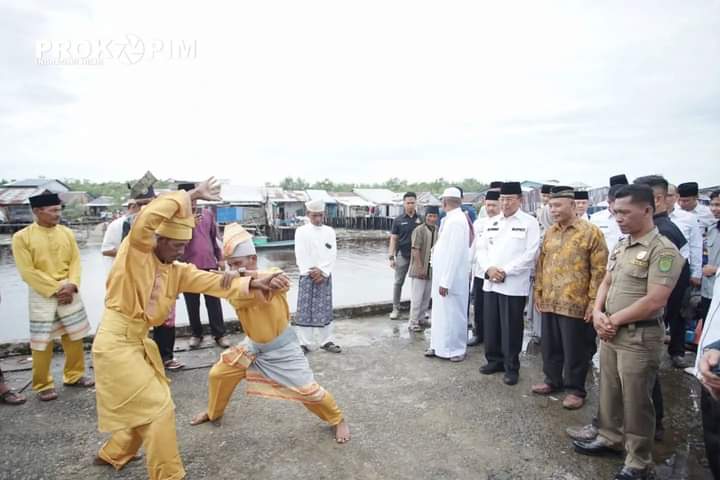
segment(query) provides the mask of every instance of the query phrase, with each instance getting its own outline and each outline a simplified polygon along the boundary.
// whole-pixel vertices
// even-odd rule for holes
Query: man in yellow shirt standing
[[[157,344],[147,336],[149,327],[164,324],[179,292],[201,293],[234,300],[239,304],[266,301],[264,294],[270,291],[271,276],[262,279],[240,278],[225,280],[220,274],[199,270],[192,265],[177,262],[191,237],[194,223],[190,201],[198,199],[219,200],[220,184],[212,178],[189,192],[179,191],[158,197],[142,210],[136,219],[128,236],[123,240],[108,278],[103,318],[93,344],[93,359],[97,384],[96,394],[99,431],[113,433],[98,453],[98,462],[109,464],[119,470],[134,458],[141,444],[145,450],[148,475],[151,480],[181,479],[186,476],[177,446],[174,405]]]
[[[331,393],[322,388],[316,381],[293,328],[289,327],[290,313],[286,296],[287,288],[280,284],[270,286],[284,287],[271,294],[268,302],[251,305],[230,299],[230,303],[234,306],[246,337],[243,342],[225,351],[209,373],[209,391],[208,410],[193,417],[192,424],[196,425],[209,421],[218,421],[222,416],[234,390],[241,380],[245,379],[247,383],[247,395],[297,401],[334,428],[337,443],[347,443],[350,439],[350,430]],[[225,227],[223,253],[229,267],[249,277],[263,278],[274,272],[257,273],[257,259],[251,235],[237,223]],[[273,282],[286,279],[282,275]]]
[[[57,194],[49,193],[30,197],[30,203],[35,219],[32,224],[16,233],[12,239],[12,250],[16,265],[22,278],[29,286],[29,311],[32,358],[32,386],[41,401],[50,401],[58,398],[50,370],[53,352],[53,339],[61,338],[65,359],[63,381],[66,386],[91,387],[95,384],[92,379],[86,376],[82,338],[91,331],[86,312],[79,294],[81,268],[79,251],[75,237],[71,230],[59,224],[62,210],[61,201]]]

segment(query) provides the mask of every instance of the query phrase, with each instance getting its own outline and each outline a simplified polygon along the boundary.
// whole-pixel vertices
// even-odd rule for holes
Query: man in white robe
[[[431,344],[425,355],[429,357],[438,357],[448,359],[453,362],[460,362],[465,359],[467,344],[467,333],[470,263],[470,226],[464,213],[461,209],[461,194],[458,188],[447,188],[442,196],[443,208],[447,215],[443,221],[439,233],[439,239],[433,251],[431,263],[433,268],[432,289],[432,298],[433,308],[432,313]]]
[[[295,254],[299,271],[298,304],[294,322],[298,338],[305,353],[319,348],[332,353],[341,353],[341,348],[332,341],[333,313],[332,290],[332,273],[337,255],[336,237],[334,229],[324,224],[325,204],[322,200],[306,202],[307,215],[311,222],[298,228],[295,237]]]

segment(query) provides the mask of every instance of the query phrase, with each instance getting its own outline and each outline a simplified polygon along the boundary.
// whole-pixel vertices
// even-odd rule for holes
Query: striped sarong
[[[221,358],[224,363],[246,369],[247,395],[297,401],[307,404],[318,403],[322,401],[325,395],[325,390],[315,381],[314,376],[307,359],[303,352],[293,329],[289,327],[271,342],[264,344],[257,343],[246,337],[243,342],[223,352]]]
[[[29,292],[30,344],[32,350],[45,351],[49,343],[55,339],[67,334],[71,340],[78,340],[84,338],[91,330],[86,311],[79,292],[74,295],[72,303],[65,305],[59,305],[56,297],[46,298],[30,287]]]

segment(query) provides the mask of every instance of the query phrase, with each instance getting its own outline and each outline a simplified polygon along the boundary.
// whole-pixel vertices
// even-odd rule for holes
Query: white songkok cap
[[[462,196],[459,189],[455,187],[451,187],[446,189],[442,195],[441,198],[451,198],[460,199],[463,197]]]
[[[320,199],[316,200],[312,200],[305,203],[305,207],[309,213],[325,213],[325,202]]]

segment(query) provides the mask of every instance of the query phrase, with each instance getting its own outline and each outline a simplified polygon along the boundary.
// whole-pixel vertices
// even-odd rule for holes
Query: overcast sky
[[[351,182],[374,182],[397,176],[411,181],[450,178],[582,181],[594,185],[606,184],[608,176],[625,171],[630,177],[661,172],[674,182],[697,180],[703,185],[720,184],[720,0],[614,1],[424,1],[413,0],[212,2],[110,1],[0,1],[0,178],[47,177],[122,180],[139,177],[149,168],[159,178],[200,179],[213,174],[240,184],[261,184],[288,176]],[[69,57],[53,49],[63,42],[74,45],[76,57],[89,49],[77,45],[106,41],[131,45],[104,57],[102,65],[46,65],[37,61]],[[197,47],[183,58],[169,58],[170,41]]]

